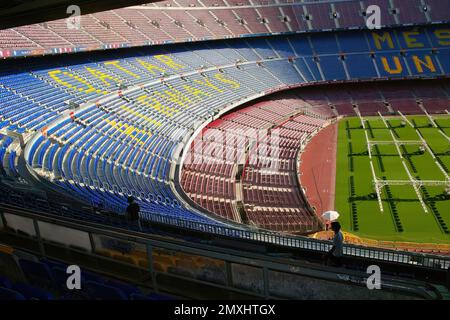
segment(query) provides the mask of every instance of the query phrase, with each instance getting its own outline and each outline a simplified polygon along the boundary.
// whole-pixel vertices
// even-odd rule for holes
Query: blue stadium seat
[[[66,268],[63,268],[55,266],[51,269],[54,280],[54,282],[56,286],[58,291],[63,292],[67,291],[67,279],[69,275],[66,272]]]
[[[0,287],[6,288],[9,289],[12,287],[12,282],[7,278],[0,275]]]
[[[104,284],[121,290],[126,296],[131,297],[131,295],[141,294],[141,291],[136,287],[126,283],[114,280],[107,280]]]
[[[345,56],[345,61],[348,72],[351,78],[366,79],[370,79],[377,76],[376,68],[373,65],[373,59],[366,53],[362,53],[360,54],[351,54]]]
[[[20,293],[11,289],[3,287],[0,287],[0,300],[26,300],[26,298]]]
[[[110,286],[102,284],[96,282],[88,281],[86,284],[86,289],[91,299],[102,300],[128,300],[126,294],[121,290],[115,287]]]
[[[47,265],[42,263],[28,260],[24,259],[19,259],[19,263],[26,277],[30,283],[36,286],[43,287],[48,289],[53,288],[54,279],[50,269]]]
[[[141,294],[131,294],[130,296],[130,300],[154,300],[152,299],[148,296]]]
[[[347,78],[342,61],[338,56],[322,56],[324,57],[320,57],[319,63],[325,79],[330,80],[346,80]]]
[[[162,301],[163,300],[174,300],[174,298],[163,294],[156,293],[152,293],[148,295],[148,296],[150,300],[158,300]]]
[[[169,48],[146,47],[124,50],[120,59],[111,51],[99,52],[90,56],[76,55],[45,58],[25,68],[12,62],[15,72],[0,74],[0,126],[19,133],[27,131],[35,135],[25,153],[28,165],[53,175],[52,184],[62,192],[70,194],[89,204],[123,214],[127,205],[126,197],[133,194],[140,203],[143,219],[159,219],[169,217],[214,225],[221,223],[199,214],[181,204],[171,187],[173,161],[182,141],[200,125],[227,106],[272,90],[319,81],[362,79],[381,77],[423,76],[449,74],[448,49],[442,47],[430,58],[437,67],[435,71],[418,72],[413,59],[417,55],[424,59],[433,46],[425,38],[431,38],[435,27],[426,27],[418,38],[425,46],[419,50],[404,48],[406,43],[391,31],[394,47],[387,52],[376,50],[373,33],[358,31],[335,32],[225,40],[212,43],[189,43],[174,45]],[[0,144],[0,174],[15,177],[19,174],[16,168],[20,155],[10,137],[2,137]],[[384,59],[394,68],[393,61],[397,57],[403,70],[386,73]],[[117,94],[119,82],[131,89],[121,96]],[[86,218],[82,213],[71,213],[66,210],[61,212],[66,216]],[[69,101],[82,105],[69,115]],[[89,216],[92,222],[103,223],[102,216]],[[157,82],[165,74],[177,75]],[[150,72],[144,65],[156,67],[156,72]],[[26,205],[22,198],[18,197],[17,203]],[[199,70],[200,66],[217,68]],[[39,209],[45,209],[45,203],[40,203]],[[119,221],[116,226],[127,227]]]
[[[335,33],[321,33],[310,37],[313,49],[316,54],[335,54],[339,52],[340,52],[338,45],[336,40]]]
[[[12,289],[20,293],[28,300],[53,300],[53,296],[51,293],[39,288],[22,283],[17,283],[13,285]]]

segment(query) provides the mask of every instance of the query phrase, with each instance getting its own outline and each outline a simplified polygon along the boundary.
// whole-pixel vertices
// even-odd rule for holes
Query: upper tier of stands
[[[26,64],[14,60],[4,61],[0,71],[0,93],[1,97],[0,122],[4,174],[14,177],[18,175],[19,156],[24,155],[29,167],[58,187],[97,206],[108,206],[123,213],[126,195],[134,195],[141,203],[145,214],[160,214],[205,222],[210,219],[188,209],[177,199],[175,170],[185,145],[199,128],[240,104],[275,91],[313,83],[366,79],[445,76],[450,73],[449,45],[446,26],[431,26],[419,29],[384,30],[376,33],[351,31],[328,34],[300,35],[228,40],[213,42],[135,48],[123,50],[26,60]],[[27,146],[23,154],[23,142]]]
[[[408,25],[419,25],[446,22],[450,22],[449,0],[375,0],[285,1],[221,0],[204,0],[180,1],[172,0],[90,14],[81,16],[79,23],[73,18],[68,19],[69,23],[64,19],[9,29],[0,30],[0,57],[51,54],[85,51],[101,49],[214,39],[236,38],[246,36],[361,28],[366,29],[366,10],[371,5],[378,5],[381,10],[381,27]]]

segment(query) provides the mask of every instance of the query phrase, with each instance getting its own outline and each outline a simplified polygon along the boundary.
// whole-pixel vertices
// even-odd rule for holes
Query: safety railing
[[[169,226],[188,231],[199,232],[207,236],[225,237],[231,239],[245,240],[254,243],[258,243],[266,245],[274,245],[289,248],[320,253],[326,252],[330,250],[332,245],[330,241],[309,238],[304,236],[288,235],[263,230],[235,227],[216,224],[209,224],[202,222],[187,220],[155,213],[141,213],[141,220]],[[448,270],[450,267],[450,257],[428,254],[362,246],[346,244],[343,249],[344,255],[349,257],[400,264],[406,266],[412,266],[423,267],[436,270]],[[34,216],[42,215],[59,219],[76,221],[82,230],[83,224],[79,224],[79,221],[87,222],[100,223],[104,227],[110,226],[122,229],[124,233],[131,231],[136,231],[136,226],[128,225],[125,221],[118,224],[115,220],[106,217],[99,222],[99,214],[84,215],[78,219],[75,213],[73,217],[63,217],[43,212],[39,213],[32,210]],[[18,209],[14,209],[0,205],[0,212],[15,212],[15,214],[27,216],[29,214],[27,210],[22,211]]]
[[[299,236],[282,235],[282,234],[263,231],[255,231],[222,226],[218,225],[210,225],[203,223],[159,215],[151,214],[146,214],[145,218],[151,221],[174,226],[185,229],[199,231],[216,235],[249,240],[287,247],[321,252],[325,252],[331,249],[331,242]],[[442,256],[377,248],[366,247],[354,245],[344,245],[344,255],[360,258],[377,260],[408,265],[421,266],[434,269],[444,269],[446,270],[450,268],[450,258]]]
[[[17,209],[6,208],[0,204],[0,239],[6,244],[38,254],[43,258],[60,259],[66,263],[77,263],[80,256],[90,257],[86,261],[97,261],[90,265],[82,265],[83,269],[95,268],[106,263],[113,270],[122,270],[136,283],[151,287],[155,292],[176,290],[172,293],[186,295],[179,288],[167,287],[167,278],[183,281],[210,288],[267,299],[285,298],[319,298],[323,299],[335,297],[336,285],[352,286],[355,290],[343,290],[347,298],[356,299],[372,297],[385,298],[383,291],[389,291],[389,296],[394,292],[402,298],[440,299],[436,289],[427,282],[416,280],[409,280],[388,276],[384,277],[382,290],[366,290],[367,273],[352,270],[336,272],[335,269],[303,262],[299,260],[287,262],[282,258],[239,250],[216,247],[209,244],[193,243],[170,238],[134,232],[129,230],[125,232],[98,224],[93,224],[52,216],[47,216]],[[306,239],[297,239],[241,230],[230,230],[234,235],[261,241],[268,241],[315,250],[326,250],[329,244],[324,241],[310,241]],[[314,282],[314,293],[299,291],[298,287],[310,282],[312,278]],[[227,228],[206,226],[202,231],[213,232],[212,227],[216,230],[228,234]],[[190,222],[184,221],[183,227],[194,225]],[[68,247],[75,251],[75,255],[68,254]],[[161,264],[171,264],[164,268]],[[205,278],[205,268],[209,270]],[[163,273],[165,278],[159,278]]]

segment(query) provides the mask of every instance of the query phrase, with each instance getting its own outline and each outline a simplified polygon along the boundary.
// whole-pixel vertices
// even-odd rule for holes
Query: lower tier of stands
[[[326,119],[338,116],[375,115],[379,112],[383,114],[398,114],[445,113],[450,109],[450,86],[448,80],[429,80],[427,81],[412,81],[333,85],[328,85],[292,90],[288,93],[275,94],[271,97],[262,99],[210,123],[192,142],[185,158],[181,178],[181,184],[186,194],[198,205],[206,210],[229,220],[248,223],[272,230],[290,232],[304,232],[317,229],[321,225],[315,214],[311,212],[300,191],[297,179],[297,153],[307,140],[327,123]]]
[[[57,261],[44,258],[40,259],[37,256],[0,244],[0,285],[0,300],[163,300],[174,299],[165,295],[149,292],[144,292],[141,288],[98,273],[82,270],[81,287],[79,290],[70,290],[67,284],[67,280],[70,274],[67,273],[68,265]]]
[[[193,141],[187,154],[182,171],[181,184],[188,196],[201,207],[222,217],[239,222],[249,223],[270,230],[289,232],[305,232],[318,229],[321,225],[314,213],[310,211],[299,189],[296,174],[296,156],[299,149],[311,136],[327,123],[327,119],[331,113],[317,108],[312,112],[306,103],[288,94],[284,94],[275,99],[254,104],[224,116],[208,125]]]

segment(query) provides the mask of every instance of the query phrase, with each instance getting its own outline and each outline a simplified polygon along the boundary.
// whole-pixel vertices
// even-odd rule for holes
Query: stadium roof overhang
[[[158,2],[158,0],[77,0],[0,0],[0,29],[4,29],[37,23],[64,18],[68,18],[67,8],[71,5],[75,5],[79,6],[83,15],[90,13],[145,3]]]

